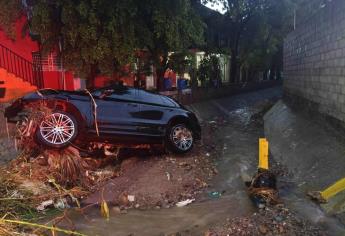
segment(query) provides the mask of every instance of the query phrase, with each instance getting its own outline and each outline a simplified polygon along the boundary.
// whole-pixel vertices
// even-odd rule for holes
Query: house
[[[23,36],[22,31],[23,27],[27,20],[25,16],[22,16],[15,24],[15,32],[16,40],[11,39],[4,31],[0,29],[0,102],[7,102],[21,96],[29,92],[42,88],[62,89],[71,90],[75,90],[81,87],[80,79],[74,77],[72,72],[65,71],[55,54],[51,54],[45,57],[41,57],[39,43],[31,38],[28,34]]]
[[[12,40],[4,31],[0,29],[0,102],[7,102],[22,96],[27,93],[42,88],[49,88],[59,90],[77,90],[86,88],[86,81],[75,76],[73,71],[66,71],[60,58],[55,52],[48,55],[41,55],[39,42],[34,40],[29,34],[23,36],[22,31],[23,27],[27,20],[27,16],[23,16],[16,22],[15,27],[16,40]],[[92,86],[97,88],[105,86],[115,80],[122,80],[126,86],[139,86],[147,89],[156,90],[165,90],[164,85],[166,81],[164,78],[158,78],[156,74],[153,65],[146,65],[144,71],[141,65],[148,56],[148,52],[144,50],[140,50],[137,54],[137,63],[125,66],[121,72],[114,73],[111,77],[103,76],[97,76],[94,80]],[[217,20],[220,16],[212,10],[205,7],[196,2],[196,8],[200,13],[209,26],[205,36],[215,45],[223,44],[221,32],[215,28]],[[178,79],[181,77],[188,80],[190,78],[188,74],[178,76],[175,72],[171,71],[164,77],[169,78],[169,89],[175,89],[178,85]],[[229,67],[226,60],[222,56],[222,66],[224,81],[227,81]],[[199,50],[195,50],[196,56],[199,63],[205,54]]]

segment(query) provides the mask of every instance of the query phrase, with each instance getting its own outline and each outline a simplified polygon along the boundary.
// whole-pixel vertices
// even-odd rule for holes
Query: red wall
[[[65,72],[65,81],[66,85],[65,85],[66,90],[71,90],[80,89],[76,87],[75,88],[74,77],[74,76],[72,72]]]
[[[26,17],[24,16],[20,19],[19,19],[15,25],[16,36],[15,40],[10,39],[1,28],[0,31],[0,44],[1,44],[22,57],[31,62],[33,61],[32,52],[36,52],[39,51],[39,47],[38,43],[32,40],[28,33],[23,37],[22,30],[25,23],[26,25]],[[57,71],[43,71],[44,88],[63,89],[63,85],[61,82],[61,72]],[[75,90],[73,73],[69,72],[65,72],[65,79],[66,83],[65,88],[68,90]]]
[[[30,36],[27,33],[23,38],[22,31],[23,27],[26,22],[26,17],[23,16],[15,25],[16,37],[15,41],[11,39],[5,34],[3,30],[0,29],[0,44],[8,48],[17,54],[23,57],[27,60],[32,62],[32,52],[38,51],[39,49],[38,43],[31,40]]]
[[[45,71],[43,72],[44,84],[44,88],[58,89],[62,89],[62,85],[60,85],[60,83],[61,73],[56,71]]]
[[[72,91],[78,89],[80,89],[80,82],[79,85],[78,87],[77,85],[74,80],[75,80],[72,72],[65,72],[65,88],[62,87],[64,87],[62,81],[62,72],[56,71],[44,71],[43,73],[44,83],[44,87],[47,88],[55,89],[59,89],[63,90],[63,89]]]

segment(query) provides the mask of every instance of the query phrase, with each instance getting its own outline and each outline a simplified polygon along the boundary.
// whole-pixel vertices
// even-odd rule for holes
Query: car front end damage
[[[19,114],[24,108],[24,102],[21,100],[23,99],[18,99],[9,106],[5,108],[5,110],[4,115],[7,120],[7,122],[14,123],[18,122],[20,118]]]

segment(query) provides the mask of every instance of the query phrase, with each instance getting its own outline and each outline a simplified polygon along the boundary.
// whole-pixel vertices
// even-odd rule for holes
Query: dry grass
[[[12,236],[17,234],[18,235],[19,235],[18,231],[17,233],[15,227],[11,224],[3,222],[0,221],[0,236]]]
[[[41,148],[34,140],[34,133],[38,125],[46,114],[52,111],[43,104],[38,104],[38,106],[27,108],[27,113],[29,124],[29,129],[18,129],[16,136],[17,147],[22,151],[21,155],[6,166],[0,169],[0,236],[5,235],[21,235],[15,231],[21,232],[24,229],[41,226],[33,224],[37,219],[47,217],[47,212],[43,215],[35,209],[43,201],[49,200],[58,201],[65,200],[69,205],[74,204],[80,206],[78,199],[86,195],[108,179],[118,175],[118,173],[114,168],[106,171],[97,171],[97,169],[112,160],[101,159],[83,158],[77,149],[71,147],[61,150],[46,150]]]

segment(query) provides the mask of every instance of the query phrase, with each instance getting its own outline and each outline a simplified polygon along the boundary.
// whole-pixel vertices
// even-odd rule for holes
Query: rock
[[[128,205],[129,201],[128,198],[128,194],[124,192],[125,193],[120,194],[118,198],[119,203],[122,205]]]
[[[123,214],[127,214],[128,212],[125,208],[123,211],[122,209],[120,213]]]
[[[116,206],[117,207],[113,207],[112,210],[114,214],[120,214],[121,212],[121,211],[120,207]]]
[[[128,195],[127,197],[129,202],[134,202],[135,200],[135,196],[133,195]]]
[[[259,228],[259,232],[264,235],[266,235],[268,232],[268,228],[264,225],[260,225]]]
[[[47,207],[52,206],[54,205],[54,201],[52,200],[48,200],[43,202],[38,206],[36,207],[37,211],[44,211]]]
[[[278,230],[280,234],[284,233],[284,227],[280,225],[278,228]]]
[[[70,207],[65,198],[57,200],[54,204],[54,207],[57,209],[63,210],[64,209],[70,208]]]

